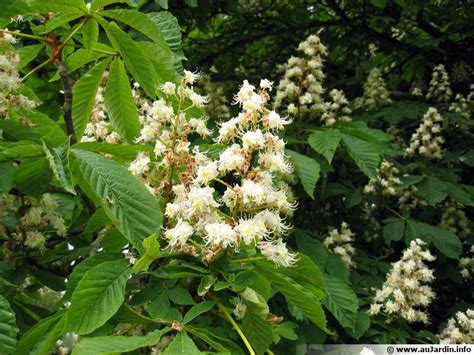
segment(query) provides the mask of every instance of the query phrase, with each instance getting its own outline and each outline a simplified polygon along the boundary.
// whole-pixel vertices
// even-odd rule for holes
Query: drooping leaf
[[[128,141],[133,142],[134,138],[137,137],[140,131],[140,124],[138,116],[138,112],[133,97],[131,87],[122,62],[119,58],[115,58],[111,66],[107,83],[105,90],[104,102],[108,113],[111,124],[114,129],[118,133]]]
[[[103,262],[85,272],[74,291],[71,298],[71,305],[67,312],[66,319],[66,330],[80,334],[87,334],[100,327],[117,312],[124,300],[126,283],[130,275],[130,271],[127,260],[116,260]]]
[[[322,301],[325,306],[333,315],[343,327],[354,330],[357,317],[358,305],[358,300],[354,291],[343,281],[331,275],[325,275],[324,277],[326,293],[326,298]]]
[[[339,144],[341,137],[341,135],[339,131],[335,129],[327,129],[318,131],[311,134],[308,138],[308,142],[311,147],[317,152],[324,156],[329,163],[331,163],[335,152]]]
[[[356,339],[360,339],[370,327],[371,322],[370,318],[365,311],[361,310],[359,310],[354,328],[352,331],[349,327],[345,329],[348,334],[352,337]]]
[[[7,299],[0,294],[0,353],[9,354],[13,353],[17,342],[18,327],[16,323],[16,317]]]
[[[54,175],[65,190],[75,195],[76,193],[73,186],[71,172],[69,168],[69,145],[67,143],[63,145],[55,148],[49,149],[44,143],[44,150],[52,171]]]
[[[114,160],[121,162],[127,162],[135,159],[139,152],[144,152],[153,153],[153,148],[147,145],[135,144],[111,144],[103,142],[79,142],[72,146],[73,149],[77,149],[106,154],[113,156]]]
[[[157,238],[156,234],[152,234],[149,238],[144,239],[143,244],[144,250],[144,254],[135,264],[132,269],[132,273],[137,273],[147,271],[152,262],[158,258],[160,254],[160,247]]]
[[[437,178],[432,177],[428,176],[420,184],[416,185],[419,195],[425,199],[430,205],[434,206],[443,201],[447,197],[448,193],[446,184],[442,181]]]
[[[124,353],[139,349],[156,345],[164,335],[170,331],[170,328],[166,328],[153,331],[143,336],[105,336],[86,338],[79,342],[73,349],[72,355],[95,355],[115,353]]]
[[[72,151],[76,158],[78,167],[83,180],[78,183],[87,184],[89,191],[93,191],[96,198],[100,197],[100,204],[120,231],[138,250],[143,251],[142,240],[154,233],[159,233],[163,218],[157,202],[142,183],[137,180],[128,170],[117,163],[98,154],[86,151],[73,149]]]
[[[375,178],[377,169],[380,161],[380,149],[376,145],[371,142],[366,141],[348,134],[342,134],[342,143],[346,146],[348,154],[353,160],[362,172],[370,178]]]
[[[38,197],[45,192],[52,179],[52,173],[48,161],[44,156],[40,158],[34,158],[22,161],[20,165],[15,172],[15,182],[17,186],[24,194]]]
[[[287,153],[291,158],[295,166],[295,171],[301,182],[306,193],[314,200],[314,192],[316,184],[319,179],[320,175],[320,166],[316,160],[310,158],[291,150],[286,150]]]
[[[35,59],[43,48],[44,48],[44,44],[33,44],[35,45],[24,46],[18,49],[18,53],[20,57],[20,62],[18,66],[19,69],[23,68],[29,63]]]
[[[216,304],[212,301],[205,301],[197,304],[191,307],[187,313],[185,315],[183,319],[183,323],[186,324],[190,322],[201,314],[207,312],[212,309],[215,305]]]
[[[175,337],[165,350],[161,353],[164,355],[192,355],[201,354],[201,353],[190,337],[184,331],[180,331]]]
[[[124,3],[130,6],[134,6],[133,2],[129,0],[92,0],[91,7],[91,11],[95,11],[106,6],[113,4],[120,3]]]
[[[75,133],[78,138],[82,137],[85,128],[89,120],[95,103],[97,90],[101,81],[106,67],[108,63],[108,60],[103,60],[97,64],[87,72],[73,85],[72,116]]]
[[[158,82],[158,79],[152,63],[148,56],[129,35],[122,31],[115,23],[105,24],[101,23],[105,29],[110,40],[114,46],[121,54],[128,70],[150,98],[156,98],[155,87]]]
[[[263,354],[267,350],[273,339],[273,335],[272,328],[266,320],[260,313],[259,307],[252,303],[247,305],[245,315],[242,321],[242,329],[247,338],[255,351],[256,354]]]
[[[405,227],[406,223],[404,219],[394,218],[391,218],[384,220],[385,225],[383,229],[383,236],[386,243],[388,244],[392,241],[398,241],[402,239],[404,235],[405,231]]]
[[[99,29],[97,21],[93,18],[89,18],[85,23],[82,28],[83,40],[84,47],[88,50],[91,51],[98,40],[99,33]]]

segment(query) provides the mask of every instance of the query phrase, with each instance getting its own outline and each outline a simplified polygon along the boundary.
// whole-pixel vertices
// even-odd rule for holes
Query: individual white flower
[[[176,86],[174,83],[170,82],[165,82],[161,87],[161,89],[165,94],[170,96],[175,94],[176,92]]]
[[[263,123],[270,129],[280,130],[284,129],[284,126],[292,122],[289,120],[284,120],[279,114],[274,111],[270,111],[263,119]]]
[[[241,171],[246,163],[246,158],[242,150],[239,145],[235,144],[225,150],[220,155],[218,166],[218,170],[224,174],[228,172],[235,171]]]
[[[206,165],[200,166],[198,167],[196,177],[194,181],[199,184],[209,184],[209,182],[213,180],[217,177],[219,173],[217,167],[218,167],[217,162],[211,162]]]
[[[199,108],[203,108],[208,101],[206,97],[198,94],[192,89],[186,89],[186,94],[189,99],[190,99],[194,106]]]
[[[128,169],[133,175],[138,176],[142,175],[143,174],[149,170],[149,165],[151,161],[148,155],[144,152],[140,152],[135,160],[131,162],[128,168]]]
[[[188,71],[189,70],[184,70],[184,79],[187,84],[192,85],[198,80],[200,79],[201,75],[200,73]]]
[[[191,118],[189,121],[189,123],[194,130],[201,136],[203,137],[207,137],[211,135],[212,131],[207,128],[206,123],[203,119]]]
[[[167,148],[166,145],[161,142],[162,141],[157,140],[155,143],[154,149],[154,153],[156,157],[159,157],[163,155]]]
[[[230,246],[234,246],[237,241],[237,234],[235,230],[229,225],[225,223],[221,223],[217,222],[218,223],[213,223],[205,226],[206,235],[204,238],[208,245],[217,245],[226,248]]]
[[[261,219],[255,218],[251,219],[239,219],[239,224],[234,228],[243,242],[248,245],[258,242],[265,238],[268,234],[268,232],[264,222]]]
[[[170,229],[167,229],[164,233],[165,238],[168,242],[168,246],[172,248],[179,246],[184,246],[189,238],[191,237],[194,232],[193,229],[189,223],[180,219],[178,219],[176,226]]]
[[[261,89],[265,89],[271,91],[273,86],[273,81],[271,81],[267,79],[262,79],[260,82],[260,87]]]
[[[264,147],[265,143],[265,139],[261,130],[257,129],[256,131],[249,131],[245,132],[242,136],[242,140],[243,146],[246,149],[255,149],[255,148],[259,149]]]
[[[277,266],[290,267],[294,266],[297,261],[296,254],[289,252],[288,248],[281,238],[271,241],[263,241],[258,244],[258,247],[263,255],[276,264]]]

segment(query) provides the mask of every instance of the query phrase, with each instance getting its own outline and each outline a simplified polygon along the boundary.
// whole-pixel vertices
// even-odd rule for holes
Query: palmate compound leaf
[[[0,295],[0,354],[8,354],[12,353],[15,348],[17,341],[16,336],[17,338],[18,328],[16,324],[16,319],[15,314],[11,308],[6,298]]]
[[[109,319],[113,316],[124,302],[126,283],[131,273],[126,260],[117,260],[102,263],[88,270],[79,282],[72,295],[71,300],[71,305],[67,312],[66,319],[66,331],[81,334],[88,334],[104,324]]]
[[[347,149],[348,154],[353,160],[362,172],[370,178],[375,178],[377,169],[380,161],[380,149],[377,145],[373,143],[348,134],[342,134],[342,141]]]
[[[93,191],[95,196],[90,196],[102,206],[117,228],[139,251],[144,252],[142,241],[154,233],[159,234],[162,225],[163,217],[156,200],[139,180],[134,177],[128,170],[119,164],[98,154],[92,152],[73,149],[73,153],[76,158],[77,168],[75,172],[79,180],[79,184],[86,193]]]
[[[308,142],[311,147],[317,152],[324,156],[329,163],[331,163],[336,150],[338,146],[341,139],[341,134],[338,130],[334,129],[327,129],[318,131],[311,134],[308,138]]]
[[[116,353],[124,353],[143,348],[156,345],[160,341],[161,337],[170,331],[170,328],[165,328],[163,329],[153,331],[143,336],[105,336],[86,338],[79,342],[73,349],[72,355],[94,355]]]

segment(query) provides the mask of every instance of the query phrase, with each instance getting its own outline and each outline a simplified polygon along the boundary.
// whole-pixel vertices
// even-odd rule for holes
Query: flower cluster
[[[439,64],[434,68],[426,97],[428,100],[432,100],[436,102],[448,102],[452,96],[452,92],[450,88],[449,76],[443,64]]]
[[[413,156],[417,151],[420,155],[430,159],[442,159],[442,150],[441,146],[444,142],[443,137],[439,136],[442,128],[440,123],[444,120],[435,108],[430,107],[423,117],[423,121],[421,124],[412,135],[410,139],[410,145],[405,151],[408,156]]]
[[[469,251],[469,255],[461,258],[459,264],[461,276],[465,279],[471,279],[474,275],[474,246],[471,246],[470,250]]]
[[[81,142],[85,142],[104,141],[108,143],[115,144],[120,142],[121,138],[117,132],[113,131],[107,117],[107,112],[104,103],[104,86],[100,85],[96,94],[95,103],[90,119],[88,123],[84,132],[84,136],[81,138]],[[104,78],[108,75],[105,73]]]
[[[275,106],[277,109],[281,108],[290,114],[295,115],[307,115],[311,118],[324,112],[324,103],[322,97],[324,92],[323,83],[325,76],[323,69],[323,59],[327,54],[327,49],[321,42],[319,37],[315,35],[310,35],[307,39],[299,44],[298,50],[302,53],[301,57],[290,57],[285,66],[285,71],[283,79],[279,83],[275,99]]]
[[[244,246],[257,247],[262,255],[281,266],[292,266],[296,260],[295,255],[288,250],[282,238],[290,230],[283,217],[293,211],[296,204],[289,199],[288,188],[281,179],[292,171],[292,166],[285,155],[285,142],[275,135],[290,122],[277,113],[266,108],[273,82],[262,80],[258,89],[245,80],[234,100],[242,110],[237,116],[219,124],[216,141],[226,146],[217,157],[209,153],[203,152],[196,146],[191,150],[188,135],[194,132],[206,138],[213,132],[208,130],[204,119],[195,117],[192,108],[203,108],[208,99],[195,93],[191,85],[196,81],[199,75],[186,71],[178,87],[173,82],[162,85],[163,98],[154,102],[146,116],[145,124],[138,142],[155,142],[155,157],[142,152],[129,166],[130,171],[143,179],[150,189],[166,198],[165,214],[166,218],[164,237],[169,248],[201,257],[206,264],[226,250],[237,251]],[[153,186],[158,181],[165,181],[159,186]],[[173,107],[170,100],[179,103]]]
[[[391,271],[387,274],[387,278],[381,289],[377,291],[369,311],[369,314],[373,316],[383,312],[390,318],[401,317],[410,323],[419,322],[429,324],[428,314],[422,308],[429,306],[435,296],[434,292],[428,284],[434,280],[433,271],[427,267],[424,261],[433,261],[436,259],[429,251],[422,248],[425,244],[421,239],[411,241],[409,248],[404,250],[401,260],[393,263]]]
[[[7,50],[0,54],[0,116],[8,117],[10,113],[21,109],[29,111],[35,107],[36,103],[24,95],[17,92],[20,89],[21,83],[20,77],[18,71],[18,67],[20,60],[18,53],[13,50]],[[0,42],[4,41],[12,44],[13,37],[6,33],[0,32]]]
[[[370,72],[366,82],[364,85],[364,92],[362,97],[355,100],[354,105],[357,107],[362,107],[367,110],[372,110],[377,109],[393,103],[389,96],[389,93],[387,89],[386,84],[379,69],[374,67]]]
[[[396,194],[395,186],[402,184],[398,176],[398,169],[391,162],[384,160],[381,164],[377,170],[377,175],[375,179],[370,179],[368,183],[364,188],[364,193],[373,193],[379,190],[383,196],[392,196]]]
[[[349,268],[355,265],[351,257],[355,254],[355,249],[351,244],[354,240],[354,234],[351,230],[346,222],[342,222],[341,226],[340,231],[336,228],[332,228],[329,232],[323,243],[330,251],[339,256],[344,264]]]
[[[469,93],[467,96],[463,96],[463,95],[458,93],[455,97],[455,101],[450,105],[449,110],[449,111],[454,112],[461,114],[461,116],[467,119],[470,119],[471,115],[471,111],[470,107],[471,107],[474,97],[474,84],[471,84]]]
[[[58,235],[65,238],[67,230],[63,216],[57,212],[59,206],[51,194],[45,192],[39,200],[32,197],[27,197],[23,200],[26,211],[21,217],[19,225],[17,227],[17,231],[13,233],[14,239],[28,247],[34,249],[44,249],[47,239],[53,235]],[[10,213],[15,213],[15,198],[11,196],[5,199],[6,206],[10,209]]]
[[[457,235],[462,238],[466,238],[470,235],[471,231],[469,224],[469,220],[466,215],[462,208],[461,204],[452,202],[451,203],[447,203],[444,207],[442,216],[441,217],[440,227],[453,233]]]
[[[401,196],[399,198],[398,203],[401,209],[405,209],[412,210],[418,207],[419,206],[426,206],[427,202],[422,198],[418,195],[418,190],[415,186],[411,185],[411,186],[401,192]]]
[[[468,309],[464,312],[458,311],[455,316],[449,319],[447,325],[439,335],[437,336],[440,340],[440,344],[472,344],[474,341],[474,310]]]
[[[324,111],[321,118],[322,123],[326,126],[333,126],[337,120],[346,121],[352,121],[351,117],[347,116],[352,112],[349,106],[349,102],[345,96],[343,90],[332,89],[328,94],[331,100],[324,102]]]

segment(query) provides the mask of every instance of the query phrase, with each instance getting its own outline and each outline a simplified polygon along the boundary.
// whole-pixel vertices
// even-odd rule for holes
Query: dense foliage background
[[[94,0],[87,4],[82,0],[0,0],[0,153],[0,290],[0,353],[167,353],[301,353],[325,343],[473,343],[473,227],[474,184],[470,169],[474,164],[472,62],[474,34],[474,15],[467,1],[405,0],[331,1]],[[263,225],[263,231],[251,230],[252,242],[212,244],[210,227],[202,237],[198,225],[170,210],[180,204],[180,183],[188,189],[192,182],[208,188],[220,218],[244,237],[243,219],[255,218],[256,211],[278,215],[278,229]],[[266,188],[285,193],[275,201],[239,207],[226,202],[226,191],[244,187],[244,180],[258,182],[262,170],[272,174]],[[234,143],[242,145],[249,171],[239,174],[223,170],[223,155]],[[240,126],[231,140],[223,139],[223,123],[250,113],[256,118],[251,129]],[[154,126],[152,116],[170,116]],[[267,140],[259,144],[261,128]],[[265,241],[273,233],[279,238]]]

